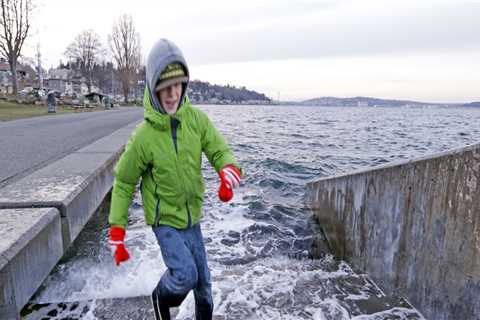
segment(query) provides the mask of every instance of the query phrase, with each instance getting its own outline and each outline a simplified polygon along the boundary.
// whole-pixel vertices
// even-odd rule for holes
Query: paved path
[[[0,187],[12,182],[26,175],[51,162],[61,158],[67,154],[111,133],[132,122],[141,120],[143,115],[143,108],[133,107],[123,108],[104,111],[38,117],[0,123]]]

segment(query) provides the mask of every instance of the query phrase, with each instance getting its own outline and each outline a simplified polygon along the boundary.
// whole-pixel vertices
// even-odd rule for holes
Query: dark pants
[[[198,223],[187,229],[178,229],[168,226],[162,225],[152,228],[155,234],[161,249],[162,256],[165,263],[168,268],[162,276],[156,288],[161,304],[170,307],[175,307],[181,304],[189,292],[193,288],[196,307],[196,319],[200,319],[204,320],[211,319],[213,311],[213,302],[211,288],[211,281],[210,276],[200,223]]]

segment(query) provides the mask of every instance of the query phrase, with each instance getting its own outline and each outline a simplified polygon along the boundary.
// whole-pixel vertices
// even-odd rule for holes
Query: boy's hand
[[[221,184],[218,193],[218,195],[221,201],[226,202],[230,201],[233,196],[233,189],[239,187],[241,179],[241,172],[235,166],[230,164],[231,165],[227,165],[220,170],[219,175],[221,180]]]
[[[112,251],[114,251],[114,258],[117,266],[122,262],[129,260],[129,254],[124,245],[125,231],[122,227],[111,227],[109,231],[109,243],[112,247]]]

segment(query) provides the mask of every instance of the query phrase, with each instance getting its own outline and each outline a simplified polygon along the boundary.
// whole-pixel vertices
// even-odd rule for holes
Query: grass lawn
[[[87,112],[98,111],[102,111],[106,109],[102,107],[82,108],[74,108],[70,106],[56,106],[56,113],[47,114],[47,107],[44,105],[40,106],[34,105],[18,104],[14,102],[8,102],[4,100],[0,100],[0,121],[7,121],[31,117],[69,113]]]

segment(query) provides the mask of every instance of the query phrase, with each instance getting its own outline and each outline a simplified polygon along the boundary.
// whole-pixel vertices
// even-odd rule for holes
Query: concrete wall
[[[90,145],[75,152],[19,180],[0,189],[0,319],[19,319],[18,313],[38,288],[102,202],[112,187],[113,179],[113,168],[137,122],[135,122]]]
[[[339,176],[322,179],[308,184],[306,202],[318,219],[332,248],[339,257],[347,260],[356,268],[368,273],[387,293],[403,295],[429,319],[480,319],[480,144],[410,161],[383,166]]]
[[[64,252],[63,248],[60,217],[58,210],[53,208],[45,208],[43,209],[6,209],[0,210],[0,232],[2,239],[0,246],[0,319],[16,319],[18,311],[26,304],[33,293],[31,288],[38,288],[61,257]]]

